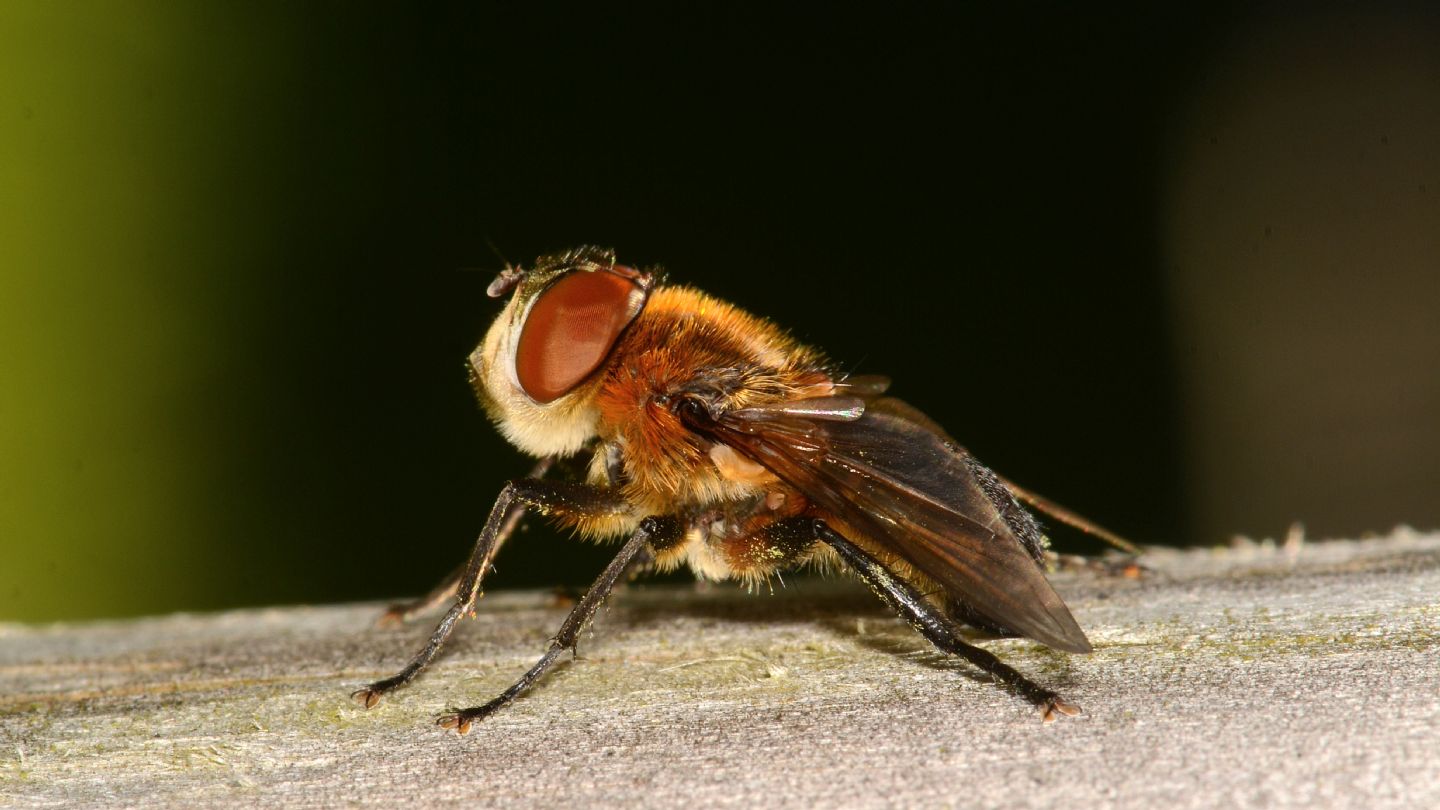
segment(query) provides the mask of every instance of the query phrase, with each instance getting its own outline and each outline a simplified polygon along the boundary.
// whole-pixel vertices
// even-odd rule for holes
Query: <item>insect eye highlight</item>
[[[528,312],[517,345],[515,360],[516,379],[526,394],[539,403],[549,403],[572,391],[604,361],[625,328],[638,312],[645,293],[634,277],[603,271],[576,271],[561,278],[540,293]]]

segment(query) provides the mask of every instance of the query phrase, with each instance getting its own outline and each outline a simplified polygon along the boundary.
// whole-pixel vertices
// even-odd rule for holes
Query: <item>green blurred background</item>
[[[776,318],[856,370],[893,375],[896,392],[929,411],[994,468],[1143,542],[1219,543],[1235,532],[1270,536],[1303,519],[1314,536],[1440,523],[1440,24],[1425,4],[1182,6],[1107,11],[1000,3],[854,13],[717,5],[641,14],[594,7],[562,14],[474,4],[6,2],[0,6],[0,619],[36,621],[420,593],[463,557],[501,482],[529,467],[486,423],[467,388],[463,360],[498,308],[483,292],[499,263],[487,241],[513,260],[592,241]],[[496,586],[587,583],[607,555],[538,527],[506,549]]]

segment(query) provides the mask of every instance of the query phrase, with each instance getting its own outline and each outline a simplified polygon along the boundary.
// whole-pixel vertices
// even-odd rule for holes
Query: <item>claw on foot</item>
[[[1066,701],[1058,696],[1047,699],[1041,706],[1042,722],[1046,724],[1054,722],[1058,714],[1070,717],[1075,717],[1082,713],[1081,708],[1077,705]]]
[[[369,709],[378,704],[381,696],[380,692],[372,688],[367,687],[356,691],[351,694],[352,698],[362,703],[365,709]]]
[[[397,605],[388,608],[376,619],[375,626],[382,629],[398,627],[403,624],[406,611],[403,606]]]
[[[436,722],[440,727],[456,731],[460,735],[464,735],[468,733],[472,724],[472,720],[462,712],[454,712],[440,716]]]

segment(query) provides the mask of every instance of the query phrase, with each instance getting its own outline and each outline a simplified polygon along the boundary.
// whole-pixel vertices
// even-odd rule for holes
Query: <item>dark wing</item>
[[[865,404],[854,398],[834,397],[734,411],[716,418],[692,418],[692,427],[765,467],[841,524],[905,561],[994,623],[1064,651],[1087,652],[1092,649],[1084,634],[1000,509],[1020,507],[996,501],[983,487],[982,476],[994,477],[923,415],[898,400],[884,398]]]

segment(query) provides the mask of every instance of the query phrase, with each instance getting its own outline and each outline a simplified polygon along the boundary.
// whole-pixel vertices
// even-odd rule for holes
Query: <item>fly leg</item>
[[[401,624],[417,616],[435,609],[453,598],[458,590],[467,567],[463,564],[451,572],[439,583],[423,596],[416,599],[390,604],[375,622],[377,627],[389,627]],[[492,548],[491,559],[498,550],[500,543],[496,542]],[[523,514],[523,509],[516,509],[513,513],[517,519]],[[487,570],[490,566],[487,560],[484,565]],[[501,535],[507,534],[502,526]]]
[[[635,558],[648,549],[668,546],[683,539],[685,526],[676,518],[651,516],[645,519],[572,610],[542,657],[515,683],[495,698],[483,705],[464,709],[452,709],[437,719],[437,724],[462,734],[468,733],[472,723],[483,719],[509,703],[529,688],[562,658],[564,653],[575,649],[580,634]]]
[[[426,643],[403,669],[391,677],[376,681],[351,694],[368,708],[375,706],[382,695],[407,684],[422,672],[436,656],[462,616],[471,611],[480,594],[482,580],[507,525],[512,507],[534,507],[553,514],[576,514],[597,515],[622,513],[628,509],[628,503],[612,491],[588,485],[527,479],[517,479],[506,483],[497,499],[456,584],[455,599]]]
[[[1112,531],[1057,503],[1021,487],[1009,480],[992,473],[996,479],[1007,488],[1014,496],[1053,518],[1074,528],[1096,537],[1127,554],[1133,559],[1144,554],[1143,549]]]
[[[426,594],[419,598],[390,605],[377,621],[378,626],[388,626],[402,623],[418,615],[436,609],[456,595],[468,566],[461,564]],[[482,570],[489,571],[494,558],[524,517],[526,510],[525,504],[516,502],[511,505],[482,565]],[[541,480],[550,469],[556,459],[552,456],[547,456],[538,461],[526,478]]]
[[[1041,709],[1043,722],[1052,722],[1057,714],[1072,716],[1079,714],[1081,708],[1066,701],[1057,694],[1036,684],[989,652],[965,643],[960,637],[954,624],[937,608],[929,602],[910,584],[895,575],[871,555],[832,529],[822,520],[815,520],[814,525],[815,536],[836,551],[855,572],[893,609],[942,652],[962,657],[989,674],[1007,688],[1019,694]]]

